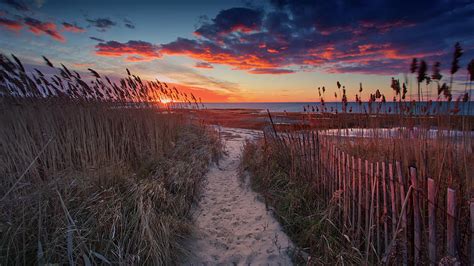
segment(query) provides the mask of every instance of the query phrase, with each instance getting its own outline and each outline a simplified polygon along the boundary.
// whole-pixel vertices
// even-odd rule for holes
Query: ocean
[[[244,102],[240,103],[204,103],[205,108],[210,109],[252,109],[264,112],[268,109],[271,112],[302,112],[306,111],[313,112],[313,107],[315,112],[320,112],[324,108],[320,102],[257,102],[247,103]],[[421,109],[429,110],[429,114],[446,113],[449,106],[449,110],[458,109],[457,115],[474,115],[474,102],[465,102],[455,103],[457,102],[426,102],[416,103],[417,108],[414,108],[414,113],[419,113]],[[366,102],[359,104],[355,102],[349,102],[347,105],[346,112],[359,113],[367,113],[370,109],[372,113],[398,113],[399,107],[399,103],[392,102],[380,103],[372,103],[372,105],[369,109],[369,104]],[[341,102],[326,102],[324,111],[327,112],[338,113],[343,112],[343,106]],[[409,102],[403,103],[408,106]]]

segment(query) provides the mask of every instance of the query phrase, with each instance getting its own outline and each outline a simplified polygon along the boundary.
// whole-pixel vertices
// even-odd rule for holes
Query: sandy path
[[[258,199],[258,195],[240,181],[238,174],[238,167],[242,148],[245,138],[253,138],[257,133],[249,130],[222,128],[228,155],[224,156],[218,166],[213,166],[207,175],[201,198],[195,212],[195,232],[189,244],[191,253],[185,265],[269,265],[292,265],[291,261],[286,252],[292,244],[270,212],[266,211],[265,204]]]

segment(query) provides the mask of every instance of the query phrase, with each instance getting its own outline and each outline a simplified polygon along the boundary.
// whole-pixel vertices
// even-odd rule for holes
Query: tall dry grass
[[[336,200],[329,205],[324,204],[322,196],[316,192],[315,184],[307,181],[306,177],[293,175],[292,163],[289,159],[290,151],[284,147],[275,143],[271,144],[262,140],[257,141],[247,141],[244,147],[240,168],[242,176],[249,172],[251,188],[263,195],[266,204],[272,207],[284,230],[292,240],[296,247],[292,255],[293,261],[298,265],[359,265],[365,263],[361,252],[354,248],[350,241],[344,237],[342,229],[337,222],[339,207]],[[302,172],[296,171],[297,175]]]
[[[393,102],[379,91],[365,92],[361,84],[355,99],[355,104],[349,104],[345,86],[338,82],[334,91],[324,87],[317,88],[321,102],[313,106],[305,106],[305,119],[301,125],[283,128],[276,126],[267,128],[267,139],[245,145],[242,167],[251,173],[256,187],[276,209],[289,235],[310,254],[315,264],[336,263],[340,264],[380,263],[386,254],[367,253],[364,248],[350,238],[352,233],[335,213],[342,212],[338,203],[343,195],[335,193],[333,201],[325,202],[318,194],[318,183],[322,180],[315,175],[322,173],[328,162],[321,161],[317,158],[317,148],[309,144],[310,131],[328,140],[340,150],[351,156],[374,162],[400,162],[407,189],[410,185],[407,168],[416,167],[421,186],[416,192],[421,201],[420,210],[423,228],[427,227],[428,217],[426,186],[427,177],[434,179],[437,185],[436,210],[438,234],[438,253],[441,257],[446,256],[446,192],[448,188],[456,190],[458,211],[455,220],[459,231],[457,236],[459,252],[457,260],[466,264],[470,259],[470,235],[469,222],[469,203],[474,200],[473,163],[474,118],[465,111],[470,110],[470,90],[474,75],[472,67],[468,65],[468,80],[472,82],[466,85],[464,92],[456,96],[452,90],[454,77],[459,68],[459,59],[463,53],[461,47],[456,44],[451,69],[446,82],[442,78],[439,63],[435,63],[432,76],[427,73],[427,62],[414,60],[411,66],[412,75],[403,82],[392,78]],[[340,99],[342,112],[324,102],[324,96],[334,92]],[[412,91],[411,85],[418,89],[417,100],[409,100],[408,91]],[[409,249],[413,251],[413,233],[408,231]],[[427,248],[421,251],[421,261],[428,262]],[[427,95],[438,94],[437,101],[427,100]],[[413,221],[409,221],[408,227],[412,226]],[[427,244],[427,239],[423,238],[423,243]],[[416,80],[410,83],[408,79]]]
[[[61,76],[49,76],[38,71],[36,75],[26,70],[18,59],[11,60],[2,55],[0,71],[0,189],[0,264],[133,264],[169,264],[175,262],[184,251],[181,244],[190,229],[189,211],[209,163],[220,155],[220,143],[213,131],[193,121],[176,108],[199,104],[194,98],[158,82],[146,82],[131,74],[118,85],[91,70],[95,77],[86,81],[63,66],[59,71]],[[164,97],[175,100],[174,110],[156,104]],[[51,67],[53,63],[45,59]]]

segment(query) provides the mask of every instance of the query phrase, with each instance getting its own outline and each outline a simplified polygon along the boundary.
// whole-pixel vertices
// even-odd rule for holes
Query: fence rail
[[[351,155],[338,148],[336,137],[320,134],[316,131],[307,131],[287,134],[268,130],[264,132],[266,141],[277,141],[279,145],[289,150],[288,154],[291,158],[291,176],[301,176],[313,185],[325,204],[338,204],[341,210],[337,220],[343,234],[349,237],[353,245],[365,255],[367,262],[395,264],[437,264],[441,262],[452,264],[474,265],[474,200],[460,198],[457,191],[449,187],[443,192],[440,185],[433,179],[422,175],[416,168],[405,165],[398,161],[371,161]],[[462,222],[460,217],[470,217]]]

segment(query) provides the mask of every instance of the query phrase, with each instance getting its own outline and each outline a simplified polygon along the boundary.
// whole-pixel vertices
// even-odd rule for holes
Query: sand
[[[250,189],[247,182],[243,182],[239,176],[238,167],[243,144],[246,138],[255,138],[257,131],[241,129],[221,128],[226,146],[227,155],[222,158],[218,165],[212,166],[206,177],[204,184],[202,195],[194,211],[195,227],[193,235],[188,244],[190,255],[183,264],[190,265],[292,265],[288,252],[293,246],[279,224],[272,215],[271,211],[267,210],[259,195]]]

